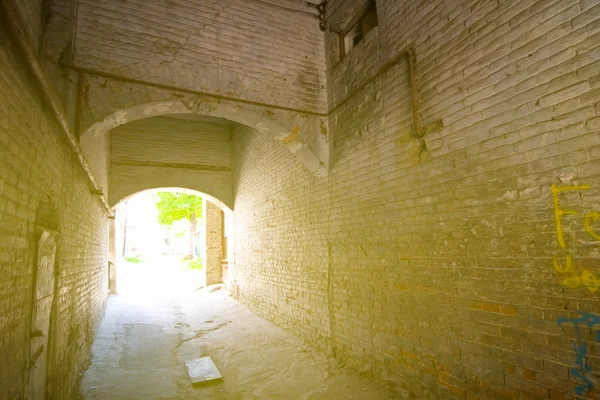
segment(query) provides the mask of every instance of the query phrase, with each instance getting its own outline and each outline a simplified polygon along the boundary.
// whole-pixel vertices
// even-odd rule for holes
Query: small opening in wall
[[[362,42],[371,30],[378,26],[376,3],[374,1],[369,3],[362,13],[358,15],[340,37],[341,58],[348,54],[361,42]]]

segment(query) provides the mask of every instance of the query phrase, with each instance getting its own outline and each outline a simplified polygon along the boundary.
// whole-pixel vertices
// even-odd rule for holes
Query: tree
[[[190,254],[195,257],[194,247],[195,237],[197,226],[197,220],[202,217],[202,198],[197,196],[184,193],[163,192],[159,192],[153,195],[158,212],[158,221],[161,225],[168,226],[172,226],[173,222],[184,219],[189,219],[191,228],[190,231]]]

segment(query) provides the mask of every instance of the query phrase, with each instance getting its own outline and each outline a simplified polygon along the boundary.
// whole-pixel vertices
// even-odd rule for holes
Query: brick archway
[[[131,193],[121,193],[116,197],[111,197],[111,201],[110,204],[113,209],[119,204],[140,193],[149,192],[154,192],[167,191],[191,194],[206,199],[220,208],[224,213],[229,214],[233,212],[232,208],[224,201],[204,191],[198,190],[193,188],[172,186],[168,187],[158,185],[154,185],[151,187],[143,188],[139,190],[131,191]]]
[[[222,118],[250,127],[279,141],[289,149],[310,172],[316,176],[327,176],[327,168],[309,147],[302,138],[307,130],[314,130],[319,124],[316,117],[292,118],[285,122],[276,118],[267,110],[262,114],[239,105],[235,105],[207,98],[194,97],[188,99],[159,101],[141,104],[118,110],[101,120],[90,125],[81,135],[82,145],[85,149],[85,142],[107,133],[118,126],[141,119],[172,114],[194,114]],[[321,121],[320,125],[325,127],[325,123]]]

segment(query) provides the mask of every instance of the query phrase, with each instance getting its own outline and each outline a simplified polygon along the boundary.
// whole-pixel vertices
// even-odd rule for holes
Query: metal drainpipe
[[[16,4],[16,0],[0,0],[0,20],[7,30],[15,46],[21,55],[25,60],[27,65],[37,84],[43,98],[48,104],[53,116],[58,123],[66,138],[71,150],[75,153],[80,164],[87,176],[91,189],[91,193],[98,196],[104,209],[110,214],[111,208],[103,195],[103,191],[97,182],[83,154],[77,139],[71,130],[56,91],[50,82],[35,48],[28,34],[24,29],[25,25]]]

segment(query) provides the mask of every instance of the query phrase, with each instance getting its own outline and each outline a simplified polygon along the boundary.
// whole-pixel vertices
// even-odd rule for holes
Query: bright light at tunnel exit
[[[206,217],[206,200],[199,196],[185,192],[170,189],[165,191],[153,190],[138,193],[119,203],[115,208],[115,236],[116,284],[118,295],[145,302],[188,294],[207,286]],[[211,207],[209,214],[209,219],[214,212]],[[228,258],[223,254],[218,261]],[[223,230],[222,222],[219,229]],[[223,274],[221,269],[221,282]],[[214,276],[214,271],[209,272]],[[211,221],[215,221],[214,215]]]

